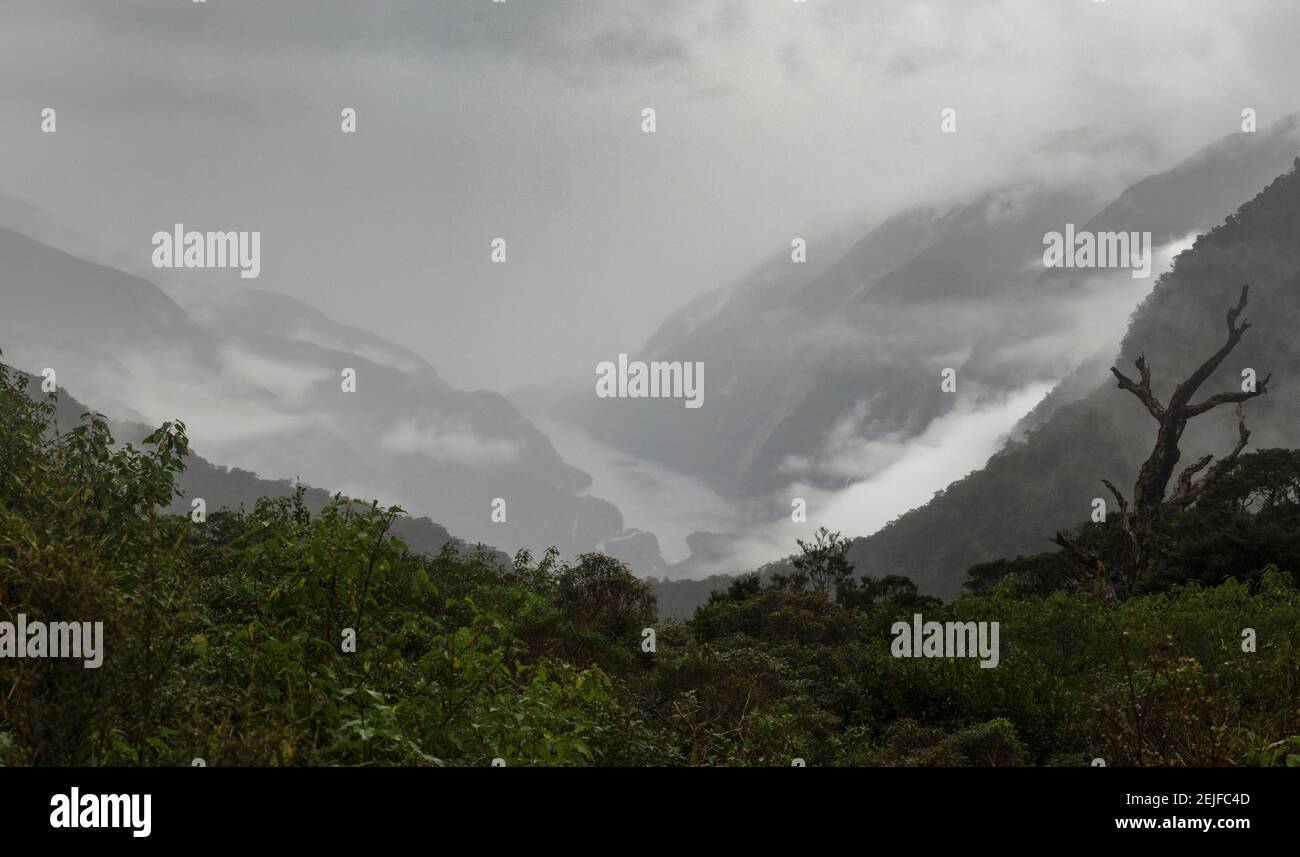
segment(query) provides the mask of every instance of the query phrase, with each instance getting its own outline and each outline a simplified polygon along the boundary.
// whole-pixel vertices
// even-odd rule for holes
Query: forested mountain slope
[[[926,590],[950,597],[958,590],[970,566],[992,558],[1044,552],[1054,531],[1087,518],[1093,497],[1106,496],[1100,478],[1128,484],[1152,446],[1153,426],[1149,415],[1100,370],[1090,395],[1062,407],[1024,437],[1008,445],[982,469],[951,485],[927,505],[904,515],[873,536],[856,540],[851,555],[861,569],[873,574],[899,573],[913,578]],[[1166,392],[1222,344],[1225,311],[1235,303],[1242,284],[1251,284],[1249,315],[1254,326],[1205,389],[1239,389],[1244,369],[1255,369],[1259,377],[1274,373],[1269,394],[1248,404],[1253,448],[1300,446],[1300,400],[1294,389],[1300,378],[1300,247],[1300,174],[1293,168],[1182,254],[1134,316],[1116,364],[1128,371],[1143,352],[1152,368],[1153,389]],[[1183,444],[1183,460],[1190,463],[1204,453],[1226,453],[1236,440],[1235,415],[1223,408],[1191,423]]]

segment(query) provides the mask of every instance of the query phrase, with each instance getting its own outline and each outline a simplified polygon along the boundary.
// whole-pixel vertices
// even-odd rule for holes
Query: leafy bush
[[[1099,755],[1112,765],[1300,765],[1300,594],[1294,586],[1297,454],[1287,450],[1247,457],[1191,511],[1166,523],[1160,586],[1108,606],[1054,579],[1046,561],[1018,559],[976,569],[972,591],[945,605],[898,576],[856,578],[847,574],[842,540],[822,533],[783,579],[739,578],[683,623],[656,624],[653,589],[607,555],[520,554],[504,569],[493,551],[447,547],[434,556],[413,552],[396,534],[404,513],[340,497],[310,511],[304,491],[215,512],[202,524],[172,513],[189,446],[183,423],[166,423],[138,446],[114,443],[106,419],[92,413],[66,433],[53,428],[54,401],[30,397],[25,379],[0,367],[0,618],[104,622],[104,665],[88,670],[77,660],[0,658],[0,764],[45,765],[282,765],[626,765],[879,765],[1083,764]],[[984,670],[974,658],[895,658],[890,626],[917,613],[927,620],[1000,623],[999,666]],[[641,650],[643,628],[656,629],[655,651]]]

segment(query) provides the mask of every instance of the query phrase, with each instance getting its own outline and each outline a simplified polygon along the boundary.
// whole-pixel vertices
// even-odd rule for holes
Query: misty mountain
[[[1149,231],[1156,247],[1204,230],[1288,166],[1300,121],[1293,115],[1258,134],[1235,134],[1197,153],[1169,171],[1137,183],[1108,204],[1085,187],[1052,188],[1028,183],[995,191],[941,214],[924,208],[905,212],[878,226],[844,253],[810,242],[808,265],[795,264],[784,251],[740,282],[699,299],[668,319],[642,350],[643,359],[704,361],[706,405],[696,412],[670,400],[601,400],[587,392],[571,396],[556,410],[557,416],[585,426],[601,441],[697,476],[733,499],[751,500],[798,481],[829,489],[871,474],[872,468],[845,474],[841,439],[914,436],[959,401],[934,395],[942,368],[953,367],[977,399],[1008,393],[1037,380],[1055,383],[1084,363],[1094,366],[1112,352],[1126,318],[1152,282],[1088,271],[1042,271],[1043,234],[1074,222],[1080,229]]]
[[[869,475],[881,462],[847,473],[837,439],[913,436],[957,403],[952,397],[934,397],[943,368],[957,368],[977,396],[1005,392],[1055,374],[1054,381],[1073,367],[1076,353],[1063,342],[1034,361],[997,365],[980,352],[997,352],[1009,328],[1041,329],[1046,319],[1059,326],[1064,311],[1056,294],[1034,301],[1028,264],[1040,257],[1044,225],[1083,220],[1102,203],[1086,189],[1022,186],[991,193],[942,214],[926,209],[908,211],[878,226],[822,271],[811,262],[832,249],[810,243],[808,265],[796,264],[783,252],[714,302],[711,314],[702,301],[673,317],[646,343],[645,359],[702,360],[705,367],[705,406],[693,412],[667,400],[600,400],[588,393],[573,396],[561,407],[562,416],[586,427],[603,442],[700,477],[732,499],[753,500],[798,481],[829,489]]]
[[[0,290],[5,304],[0,319],[0,344],[8,362],[33,373],[54,368],[58,385],[73,390],[94,408],[123,419],[152,424],[177,417],[187,423],[196,449],[213,458],[254,473],[330,486],[348,495],[402,504],[412,515],[427,515],[466,541],[539,551],[553,544],[567,555],[592,549],[604,540],[625,536],[620,512],[608,502],[582,495],[590,477],[562,460],[545,436],[497,393],[452,389],[423,358],[355,327],[336,323],[302,302],[266,291],[210,295],[188,311],[147,280],[70,255],[9,229],[0,229]],[[629,556],[657,568],[657,546],[640,538]],[[505,500],[506,522],[492,522],[493,500]],[[356,392],[343,392],[343,371],[356,372]]]
[[[1129,486],[1154,440],[1154,421],[1132,397],[1117,388],[1104,368],[1095,369],[1087,396],[1061,405],[1021,439],[1010,443],[981,470],[953,484],[924,507],[908,512],[876,534],[856,541],[850,554],[860,570],[873,575],[896,573],[909,575],[925,589],[947,597],[957,592],[970,565],[995,558],[1046,552],[1052,532],[1087,519],[1093,497],[1109,497],[1099,480],[1107,477],[1121,487]],[[1234,304],[1242,283],[1252,286],[1246,315],[1254,324],[1239,347],[1203,388],[1206,394],[1239,389],[1245,368],[1274,376],[1267,395],[1251,401],[1247,409],[1252,449],[1300,446],[1300,401],[1292,391],[1300,373],[1300,345],[1294,335],[1300,316],[1300,162],[1297,157],[1292,171],[1283,175],[1181,254],[1134,316],[1114,364],[1128,372],[1139,354],[1145,354],[1152,371],[1153,388],[1161,398],[1224,342],[1226,310]],[[1225,454],[1237,439],[1235,415],[1226,407],[1191,422],[1181,446],[1184,464],[1208,453]],[[1169,183],[1164,177],[1147,187]]]
[[[840,420],[852,419],[852,431],[869,436],[919,431],[944,403],[916,392],[922,375],[937,377],[948,348],[969,314],[954,307],[934,315],[937,323],[920,330],[920,317],[931,297],[912,303],[891,300],[885,310],[870,296],[889,274],[915,262],[915,271],[928,283],[982,235],[1013,233],[1018,225],[1026,248],[1039,241],[1034,220],[1071,211],[1071,199],[1054,197],[1028,209],[1028,217],[1013,225],[982,220],[987,201],[941,217],[930,211],[910,211],[877,228],[828,266],[823,265],[831,249],[812,241],[807,265],[794,264],[784,251],[727,291],[701,300],[671,318],[647,343],[642,359],[703,361],[705,369],[705,405],[689,411],[673,400],[601,400],[585,390],[566,401],[557,415],[586,427],[598,440],[701,478],[732,499],[749,499],[779,489],[799,477],[817,484],[835,485],[845,477],[817,467],[827,435]]]

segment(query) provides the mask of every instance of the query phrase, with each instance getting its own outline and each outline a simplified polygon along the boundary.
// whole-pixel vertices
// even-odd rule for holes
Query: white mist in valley
[[[918,433],[871,437],[857,431],[863,408],[847,409],[846,416],[827,432],[820,460],[810,463],[816,471],[852,474],[844,487],[829,491],[797,480],[767,502],[740,508],[709,489],[700,480],[598,442],[576,425],[533,417],[565,459],[594,477],[588,493],[613,502],[624,512],[626,527],[655,532],[665,561],[678,564],[690,554],[684,539],[695,530],[724,535],[721,555],[693,559],[686,573],[692,577],[749,571],[797,551],[796,539],[809,537],[820,525],[851,538],[871,535],[897,517],[928,502],[937,493],[982,466],[1012,438],[1019,424],[1063,378],[1102,343],[1102,350],[1116,351],[1130,314],[1149,295],[1159,277],[1170,269],[1176,256],[1193,245],[1196,235],[1188,235],[1154,249],[1151,277],[1134,279],[1125,271],[1102,272],[1079,283],[1076,289],[1036,300],[1047,331],[1039,338],[1009,341],[999,348],[997,358],[1032,366],[1052,367],[1054,372],[1008,392],[995,393],[961,385],[953,406]],[[806,501],[807,522],[791,520],[791,503],[796,497]]]
[[[807,523],[794,522],[789,516],[750,528],[734,544],[732,554],[723,567],[704,569],[704,574],[751,569],[797,551],[796,539],[807,539],[821,525],[850,537],[869,536],[891,520],[924,503],[955,480],[980,467],[1002,446],[1014,425],[1037,404],[1052,387],[1052,383],[1039,380],[1008,395],[979,401],[973,396],[961,399],[951,411],[935,420],[918,436],[863,440],[859,452],[865,461],[890,461],[875,474],[834,492],[795,483],[788,491],[791,498],[800,497],[807,501]]]
[[[563,458],[589,474],[593,481],[585,493],[612,502],[623,513],[624,527],[652,532],[656,535],[662,557],[669,563],[679,563],[690,555],[685,538],[695,531],[733,532],[741,525],[737,509],[699,479],[613,448],[594,439],[585,431],[571,424],[531,414],[532,420],[550,439]]]

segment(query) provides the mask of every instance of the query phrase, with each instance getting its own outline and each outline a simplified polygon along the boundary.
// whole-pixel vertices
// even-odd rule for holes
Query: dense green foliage
[[[817,533],[783,575],[739,577],[684,622],[657,623],[653,589],[606,555],[519,557],[504,569],[493,554],[448,548],[433,556],[412,550],[393,532],[402,512],[338,498],[311,509],[302,490],[196,521],[170,513],[189,452],[183,424],[167,424],[138,444],[116,444],[97,414],[60,433],[51,428],[52,401],[29,398],[25,379],[0,369],[0,619],[104,621],[106,657],[98,670],[74,660],[0,659],[0,763],[11,764],[273,765],[538,765],[791,765],[915,765],[1122,764],[1300,764],[1300,596],[1290,576],[1268,565],[1294,561],[1299,464],[1280,450],[1245,458],[1199,512],[1221,522],[1217,529],[1188,522],[1186,574],[1109,609],[1067,586],[1020,583],[1022,569],[1002,568],[948,606],[902,577],[854,577],[839,534]],[[1001,628],[1001,663],[983,670],[976,659],[892,657],[891,625],[916,613],[928,620],[997,621]],[[1253,553],[1224,554],[1243,526]],[[1256,651],[1242,651],[1244,628],[1257,635]]]
[[[1159,522],[1152,574],[1137,585],[1138,593],[1163,591],[1173,585],[1193,581],[1213,586],[1234,578],[1255,581],[1270,564],[1291,571],[1300,569],[1300,450],[1268,449],[1240,456],[1218,471],[1194,505],[1184,508],[1166,507]],[[966,585],[971,591],[982,592],[1009,574],[1016,574],[1018,594],[1045,594],[1074,585],[1070,559],[1063,551],[982,563],[970,569]],[[1109,564],[1116,564],[1125,546],[1120,529],[1103,523],[1086,523],[1073,528],[1072,537]]]
[[[632,666],[634,647],[617,641],[655,618],[648,588],[602,556],[581,557],[575,566],[550,557],[503,575],[489,553],[468,557],[451,547],[432,558],[412,553],[391,531],[400,511],[337,500],[312,516],[302,495],[260,501],[250,512],[216,512],[203,524],[159,511],[173,500],[187,447],[183,424],[167,424],[138,447],[114,445],[103,418],[93,415],[71,432],[50,435],[51,402],[29,400],[22,381],[4,373],[0,380],[0,607],[1,619],[104,621],[106,654],[99,670],[74,660],[0,659],[0,759],[10,764],[190,764],[195,757],[212,764],[485,764],[499,756],[509,764],[638,763],[647,731],[617,699],[621,685],[605,670]],[[344,652],[345,628],[356,633],[356,653]]]

